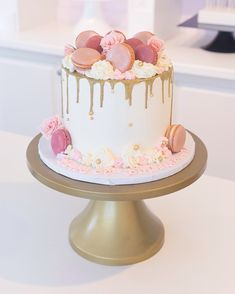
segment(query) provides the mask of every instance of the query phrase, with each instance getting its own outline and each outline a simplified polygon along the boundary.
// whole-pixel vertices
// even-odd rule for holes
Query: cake
[[[58,173],[74,179],[96,183],[113,185],[118,184],[131,184],[152,181],[171,175],[181,170],[190,163],[194,155],[194,143],[190,134],[186,132],[183,126],[172,123],[173,95],[173,65],[167,56],[164,42],[152,33],[146,31],[140,32],[128,39],[121,31],[110,31],[104,37],[93,31],[86,31],[78,34],[74,45],[65,45],[65,55],[62,62],[61,89],[61,114],[44,121],[41,127],[42,137],[39,144],[39,153],[42,160],[52,169]]]

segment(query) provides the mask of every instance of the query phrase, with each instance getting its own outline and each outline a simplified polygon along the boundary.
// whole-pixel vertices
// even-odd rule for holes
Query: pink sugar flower
[[[125,74],[125,79],[127,80],[131,80],[135,79],[136,76],[135,75],[133,71],[129,70],[130,71],[127,71],[123,74]]]
[[[115,44],[122,43],[125,41],[125,38],[123,34],[116,31],[111,31],[111,32],[104,36],[101,40],[100,44],[104,51],[105,52],[106,52],[112,48]]]
[[[143,166],[148,164],[148,158],[142,155],[138,157],[138,164],[142,165]]]
[[[122,168],[123,166],[123,160],[121,158],[117,158],[114,163],[113,166],[115,168]]]
[[[78,72],[79,74],[86,75],[84,74],[88,71],[86,70],[84,70],[77,68],[76,67],[76,72]]]
[[[76,162],[70,159],[66,158],[58,160],[58,163],[62,166],[67,168],[73,171],[79,171],[79,164]]]
[[[59,116],[57,115],[49,119],[43,121],[41,126],[40,129],[40,130],[44,137],[47,137],[45,138],[50,139],[53,133],[58,129],[63,127],[63,125],[61,121]]]
[[[72,159],[77,161],[81,161],[82,159],[82,155],[80,151],[76,150],[74,150],[72,154]]]
[[[165,44],[164,41],[158,38],[155,35],[153,36],[152,37],[148,39],[147,44],[149,45],[154,49],[155,49],[157,53],[161,51],[165,48]]]
[[[115,69],[114,74],[114,79],[119,80],[121,80],[125,79],[125,73],[123,73],[117,69]]]
[[[67,56],[71,54],[75,51],[75,48],[71,45],[70,44],[66,44],[64,48],[64,56]]]

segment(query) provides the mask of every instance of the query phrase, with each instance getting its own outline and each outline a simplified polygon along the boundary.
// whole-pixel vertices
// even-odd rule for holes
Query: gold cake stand
[[[205,146],[201,140],[195,135],[191,133],[194,139],[196,147],[195,155],[193,160],[186,168],[174,175],[157,181],[141,184],[112,186],[96,184],[74,180],[58,174],[47,167],[41,160],[38,154],[38,143],[41,135],[37,135],[30,143],[27,150],[27,159],[28,167],[34,177],[45,185],[55,190],[71,195],[91,199],[89,203],[82,213],[75,218],[71,224],[69,234],[70,243],[73,249],[82,256],[94,262],[109,265],[124,265],[136,263],[146,259],[150,257],[160,250],[164,242],[164,228],[162,222],[148,209],[143,200],[144,199],[156,197],[171,193],[181,189],[191,184],[201,176],[205,170],[207,158],[207,151]]]

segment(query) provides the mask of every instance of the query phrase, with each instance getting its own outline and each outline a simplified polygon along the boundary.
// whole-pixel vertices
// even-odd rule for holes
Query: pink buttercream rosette
[[[148,39],[147,44],[153,48],[157,53],[165,49],[165,42],[162,40],[158,38],[155,35],[153,36],[152,37]]]
[[[109,50],[116,44],[120,43],[124,43],[125,39],[124,35],[121,33],[115,31],[111,31],[111,32],[104,36],[101,40],[100,45],[103,49],[103,54],[106,54],[108,50]]]
[[[44,137],[47,137],[45,138],[50,139],[53,133],[60,128],[64,127],[63,126],[62,122],[59,116],[57,115],[49,119],[44,120],[41,125],[40,130]]]

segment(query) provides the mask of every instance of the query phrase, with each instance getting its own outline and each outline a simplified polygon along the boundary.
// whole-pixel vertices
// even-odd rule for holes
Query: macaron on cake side
[[[184,127],[182,125],[178,124],[175,124],[168,126],[167,130],[166,128],[165,136],[168,140],[168,146],[170,150],[174,153],[180,152],[184,146],[186,139],[186,131]]]
[[[58,154],[65,151],[69,144],[70,146],[72,142],[70,134],[65,128],[61,128],[59,129],[58,129],[54,132],[53,133],[51,137],[51,147],[54,153],[55,154],[57,155]]]

